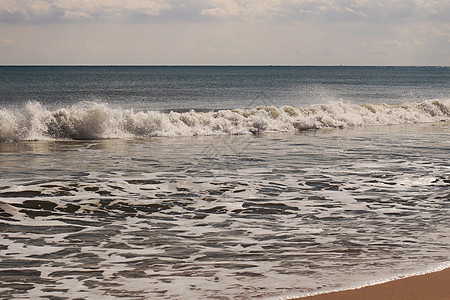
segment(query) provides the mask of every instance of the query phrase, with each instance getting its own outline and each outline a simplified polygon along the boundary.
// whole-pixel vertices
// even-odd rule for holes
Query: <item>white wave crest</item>
[[[166,136],[185,136],[259,133],[264,131],[273,132],[280,132],[328,128],[342,128],[360,126],[369,126],[446,121],[450,120],[450,101],[428,100],[423,102],[413,103],[404,103],[396,105],[378,104],[368,104],[360,105],[341,102],[298,108],[287,106],[280,107],[268,106],[261,106],[251,109],[243,109],[223,110],[207,112],[197,112],[193,110],[183,113],[174,112],[166,113],[155,111],[137,111],[114,108],[102,103],[79,103],[67,108],[63,108],[52,111],[35,102],[29,102],[21,109],[0,109],[0,141],[15,140],[70,139],[97,139]]]

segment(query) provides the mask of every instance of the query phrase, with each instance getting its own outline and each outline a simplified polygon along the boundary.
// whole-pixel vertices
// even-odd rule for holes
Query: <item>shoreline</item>
[[[366,286],[359,288],[305,296],[289,297],[285,299],[298,300],[350,300],[354,299],[377,300],[379,299],[406,300],[416,299],[427,300],[449,299],[450,291],[450,268],[448,267],[442,270],[437,270],[430,273],[415,275],[408,277],[396,279],[389,281]]]

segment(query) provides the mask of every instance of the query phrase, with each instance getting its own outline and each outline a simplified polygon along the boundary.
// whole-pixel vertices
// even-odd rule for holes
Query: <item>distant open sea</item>
[[[440,269],[450,266],[450,67],[134,67],[5,67],[0,67],[0,295],[6,299],[268,299],[350,288],[407,275]]]

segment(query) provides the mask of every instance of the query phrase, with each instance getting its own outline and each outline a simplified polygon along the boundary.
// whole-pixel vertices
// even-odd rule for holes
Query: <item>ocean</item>
[[[191,66],[53,67],[0,67],[0,294],[6,299],[276,299],[350,288],[448,267],[450,252],[450,67],[195,67]]]

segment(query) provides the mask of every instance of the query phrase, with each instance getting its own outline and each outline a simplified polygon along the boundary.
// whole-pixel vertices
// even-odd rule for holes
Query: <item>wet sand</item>
[[[354,290],[350,290],[300,298],[297,299],[305,300],[309,299],[314,300],[348,300],[353,299],[376,300],[382,299],[403,300],[425,300],[450,299],[450,268],[445,269],[445,270],[428,274],[410,277],[372,286],[365,287]]]

